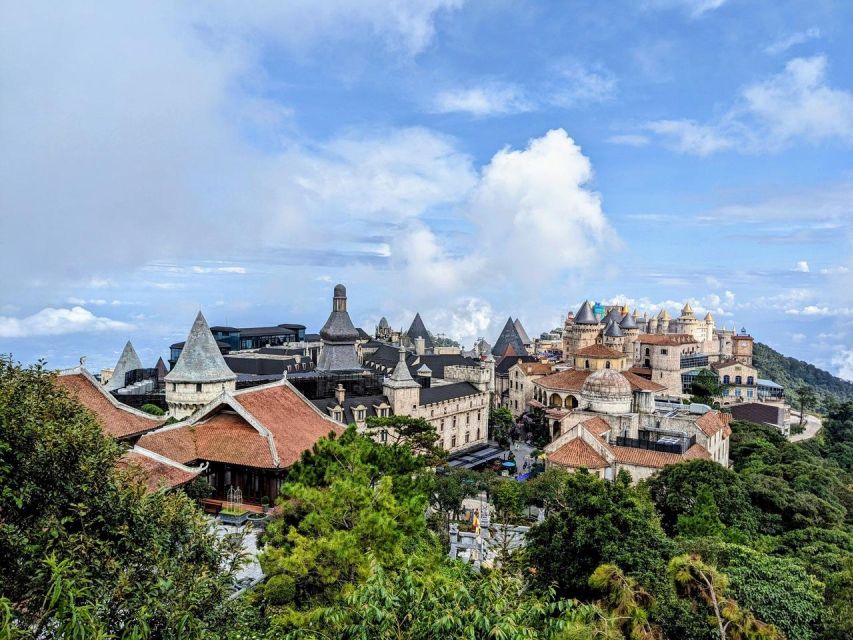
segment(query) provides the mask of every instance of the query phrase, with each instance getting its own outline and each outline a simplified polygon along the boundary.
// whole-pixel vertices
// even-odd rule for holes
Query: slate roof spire
[[[514,325],[516,330],[521,340],[525,344],[531,344],[532,342],[529,337],[524,328],[519,318],[515,318]]]
[[[385,380],[382,386],[390,387],[396,389],[421,387],[413,378],[406,362],[406,358],[408,354],[402,342],[399,347],[399,360],[392,373]]]
[[[511,317],[509,317],[506,322],[492,350],[492,354],[496,357],[502,357],[508,354],[511,355],[526,355],[527,351]]]
[[[426,350],[433,350],[434,346],[432,339],[424,324],[422,319],[419,313],[416,313],[411,325],[406,334],[414,345],[416,337],[420,337],[424,339],[424,346]]]
[[[236,376],[228,367],[201,311],[199,311],[190,331],[177,362],[172,370],[166,375],[165,380],[169,382],[199,383],[222,382],[236,380]]]
[[[351,370],[360,369],[357,356],[355,344],[359,337],[358,331],[354,327],[347,310],[347,299],[346,288],[341,283],[334,287],[332,310],[320,333],[322,345],[316,369],[321,371],[340,370]]]
[[[128,340],[114,368],[112,376],[105,386],[106,391],[110,391],[123,388],[125,385],[125,377],[127,373],[136,369],[142,369],[143,365],[131,342]]]
[[[589,325],[594,324],[598,324],[598,321],[589,302],[590,301],[585,301],[575,316],[575,324],[585,324]]]

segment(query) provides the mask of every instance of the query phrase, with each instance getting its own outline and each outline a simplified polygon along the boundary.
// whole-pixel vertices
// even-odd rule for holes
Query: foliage
[[[140,410],[146,413],[156,416],[162,416],[166,413],[163,409],[156,405],[149,403],[141,405]]]
[[[703,562],[700,556],[684,554],[673,558],[668,565],[668,574],[678,589],[698,605],[705,605],[712,613],[710,620],[717,630],[719,639],[745,640],[749,639],[784,640],[784,636],[776,628],[757,619],[748,611],[741,608],[735,600],[727,597],[728,580],[725,575],[717,571],[714,567]]]
[[[587,581],[599,564],[611,563],[636,576],[644,586],[649,586],[660,580],[667,560],[673,550],[673,545],[666,537],[655,514],[651,501],[622,478],[612,482],[602,480],[584,471],[562,474],[563,491],[568,497],[564,504],[554,506],[544,521],[533,529],[528,536],[528,556],[535,573],[535,581],[542,586],[555,585],[559,596],[587,598],[592,595]]]
[[[206,478],[202,476],[198,476],[181,488],[189,498],[195,501],[204,500],[202,499],[209,498],[214,492],[214,488]]]
[[[228,601],[233,575],[240,557],[239,550],[219,541],[196,506],[184,493],[149,493],[135,471],[119,471],[114,467],[121,453],[120,446],[103,434],[94,416],[66,395],[40,364],[25,370],[4,359],[0,364],[0,576],[0,599],[4,597],[8,634],[23,638],[103,637],[107,635],[134,638],[202,638],[219,631],[241,604]]]
[[[691,513],[679,515],[677,523],[677,531],[680,536],[695,537],[721,537],[725,530],[725,526],[720,519],[720,512],[713,495],[708,487],[702,487],[697,494],[694,506]]]
[[[490,419],[492,423],[491,430],[491,438],[498,442],[499,446],[506,447],[510,445],[510,434],[514,425],[514,420],[511,411],[504,407],[500,407],[490,412]]]
[[[805,420],[806,412],[810,409],[814,407],[817,401],[817,396],[814,390],[811,386],[805,384],[801,384],[793,391],[793,395],[800,409],[800,414],[799,425],[802,426]]]
[[[598,567],[589,578],[589,586],[605,593],[605,597],[600,606],[609,610],[616,620],[624,636],[633,640],[651,640],[660,637],[660,630],[649,622],[649,610],[654,602],[650,594],[637,584],[636,580],[624,574],[620,568],[611,564],[605,564]]]
[[[463,500],[478,493],[483,488],[479,474],[465,469],[442,469],[432,476],[428,494],[431,507],[435,510],[437,532],[444,543],[448,543],[448,528],[451,516],[455,517],[461,511]]]
[[[366,419],[366,433],[374,437],[384,431],[386,435],[386,445],[395,451],[403,448],[425,458],[426,464],[434,466],[443,462],[446,457],[446,451],[442,448],[434,426],[424,419],[405,416],[399,416],[377,417],[373,416]]]
[[[719,376],[709,369],[702,369],[697,375],[691,385],[691,394],[703,403],[713,404],[714,400],[722,395],[727,385],[722,384],[719,379]]]
[[[682,517],[694,515],[699,497],[703,490],[709,494],[719,512],[719,519],[725,527],[750,535],[756,532],[758,525],[758,516],[750,501],[749,494],[742,479],[737,473],[709,460],[694,460],[681,464],[668,466],[647,481],[648,488],[664,528],[670,534],[692,535],[679,530],[678,523]]]

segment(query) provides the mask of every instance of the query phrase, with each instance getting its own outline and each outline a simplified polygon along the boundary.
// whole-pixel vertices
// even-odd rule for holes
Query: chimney
[[[345,390],[342,384],[340,382],[335,389],[335,398],[337,403],[342,406],[345,400]]]
[[[417,374],[418,382],[422,388],[431,388],[431,379],[432,373],[425,363],[417,370]]]
[[[419,336],[414,339],[415,350],[417,355],[423,355],[425,352],[425,340],[423,337]]]

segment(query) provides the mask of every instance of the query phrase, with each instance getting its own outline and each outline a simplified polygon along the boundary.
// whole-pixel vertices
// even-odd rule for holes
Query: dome
[[[346,297],[346,287],[342,284],[337,284],[334,288],[334,294],[333,292],[334,297]]]
[[[632,390],[629,382],[622,374],[613,369],[600,369],[591,374],[582,385],[582,395],[591,411],[612,414],[622,414],[631,412],[632,398]]]

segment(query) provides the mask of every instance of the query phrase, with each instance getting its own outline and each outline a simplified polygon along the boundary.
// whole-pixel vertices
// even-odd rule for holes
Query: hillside
[[[753,363],[758,369],[761,377],[771,379],[784,386],[789,397],[798,386],[805,384],[812,386],[821,397],[829,395],[841,400],[853,400],[853,383],[844,380],[833,375],[806,362],[782,355],[767,345],[755,342]]]

